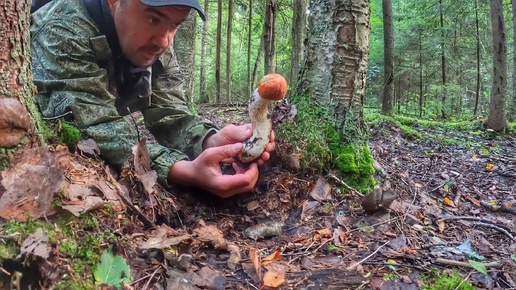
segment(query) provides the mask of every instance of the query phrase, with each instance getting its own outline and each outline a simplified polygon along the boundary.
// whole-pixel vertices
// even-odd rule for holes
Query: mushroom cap
[[[258,88],[258,92],[261,97],[265,99],[272,100],[280,100],[284,98],[286,94],[287,90],[287,83],[284,77],[279,74],[273,73],[265,76],[259,81]]]

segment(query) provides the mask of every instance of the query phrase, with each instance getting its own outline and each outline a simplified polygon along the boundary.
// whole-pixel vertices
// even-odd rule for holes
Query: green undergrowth
[[[59,133],[59,137],[62,143],[66,144],[70,150],[74,151],[78,143],[81,139],[82,135],[79,129],[73,125],[68,123],[63,122],[61,126],[61,129]]]
[[[55,219],[49,222],[38,220],[29,220],[24,222],[10,221],[1,224],[3,235],[11,237],[10,242],[0,244],[0,259],[15,259],[19,252],[19,247],[26,238],[40,228],[48,233],[49,242],[48,243],[58,254],[60,265],[64,261],[68,262],[68,273],[64,275],[57,283],[53,285],[53,289],[65,289],[69,290],[78,289],[95,289],[95,283],[92,273],[95,266],[99,263],[101,254],[109,243],[117,240],[115,234],[105,231],[100,230],[99,221],[99,215],[109,218],[113,214],[111,208],[107,207],[96,211],[96,214],[88,213],[83,214],[79,217],[68,215],[62,215]]]
[[[300,96],[296,104],[298,111],[295,123],[289,123],[279,126],[276,130],[278,139],[285,140],[299,148],[303,157],[301,161],[301,172],[307,174],[324,174],[330,172],[336,173],[337,176],[342,179],[350,186],[361,192],[366,193],[371,192],[376,182],[373,177],[374,172],[373,161],[369,147],[366,140],[359,140],[355,143],[346,142],[334,124],[325,115],[325,111],[318,106],[310,103],[306,97]]]
[[[455,271],[450,274],[443,273],[437,270],[433,269],[423,276],[423,279],[426,285],[421,288],[424,290],[474,290],[475,288],[472,284],[465,280]]]

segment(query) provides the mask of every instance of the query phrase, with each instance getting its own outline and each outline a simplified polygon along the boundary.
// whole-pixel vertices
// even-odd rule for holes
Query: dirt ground
[[[128,289],[420,289],[444,273],[451,274],[455,271],[477,289],[516,289],[516,137],[512,135],[502,138],[486,131],[460,132],[423,128],[416,123],[411,127],[427,137],[427,141],[412,141],[397,127],[387,124],[371,129],[370,149],[382,172],[376,176],[382,183],[385,208],[366,212],[361,205],[365,197],[346,187],[340,179],[330,173],[324,176],[302,174],[286,163],[283,148],[292,144],[278,139],[277,151],[269,162],[260,169],[260,179],[253,192],[228,199],[219,199],[207,193],[187,188],[174,188],[166,192],[157,185],[145,165],[144,155],[137,152],[135,162],[118,176],[112,176],[98,158],[75,154],[66,158],[59,154],[51,162],[70,164],[63,179],[56,170],[55,178],[68,184],[68,194],[73,193],[81,198],[74,201],[70,196],[63,197],[62,208],[78,214],[83,211],[97,212],[100,201],[83,198],[95,195],[101,200],[118,200],[113,216],[99,215],[99,230],[113,232],[118,239],[101,245],[102,249],[114,244],[131,269],[131,282],[124,285]],[[27,253],[47,259],[40,268],[42,279],[52,284],[71,273],[69,269],[73,261],[52,250],[43,250],[34,246]],[[202,115],[220,125],[248,123],[244,107],[202,107]],[[78,185],[95,182],[97,190],[93,194]],[[95,148],[83,144],[81,151],[95,155]],[[86,269],[83,278],[93,280],[92,269]],[[116,186],[108,188],[102,185],[103,180]],[[86,209],[85,203],[95,204]]]

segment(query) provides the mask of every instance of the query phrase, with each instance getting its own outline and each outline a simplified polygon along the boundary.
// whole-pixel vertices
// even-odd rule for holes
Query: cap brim
[[[176,5],[181,6],[185,6],[193,8],[196,10],[203,21],[207,21],[204,13],[198,1],[196,0],[139,0],[144,4],[150,6],[171,6]]]

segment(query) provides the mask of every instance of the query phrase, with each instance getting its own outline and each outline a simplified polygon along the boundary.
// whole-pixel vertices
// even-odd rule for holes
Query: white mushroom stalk
[[[252,94],[250,99],[248,108],[253,130],[253,135],[243,143],[243,149],[239,156],[239,160],[244,163],[249,163],[259,158],[264,151],[268,143],[269,143],[272,126],[268,112],[268,105],[272,102],[283,99],[285,97],[287,90],[287,83],[283,76],[276,74],[268,74],[261,79],[256,90]]]

